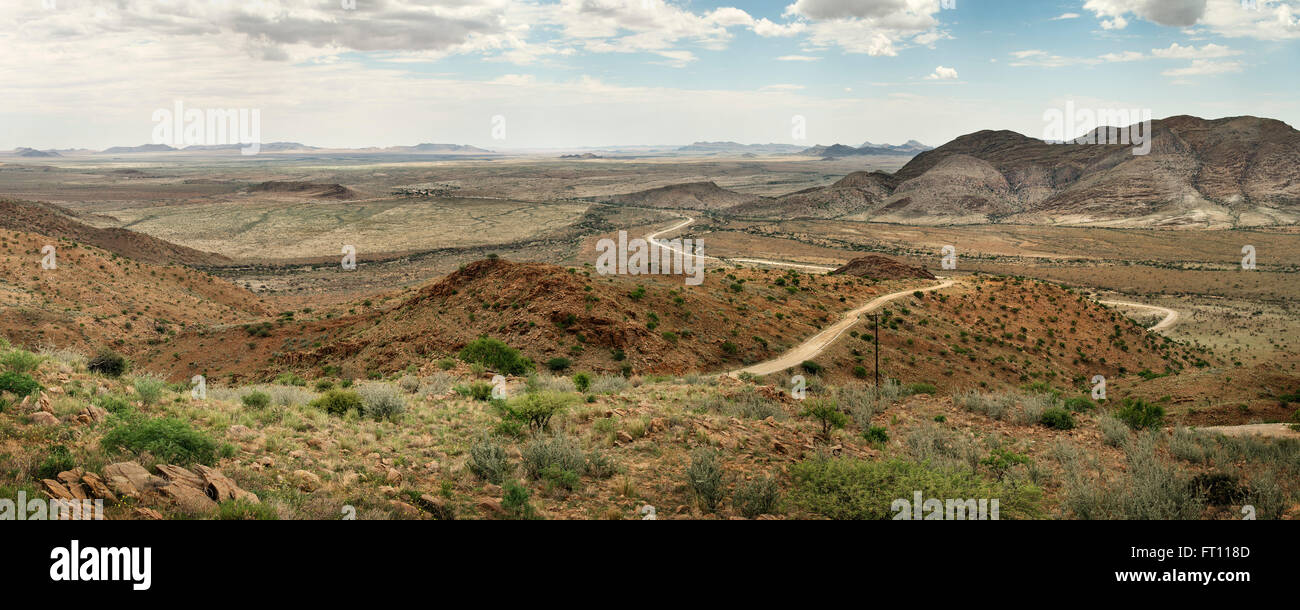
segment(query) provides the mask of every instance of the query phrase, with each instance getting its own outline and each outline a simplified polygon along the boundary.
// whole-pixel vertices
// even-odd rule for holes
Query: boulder
[[[94,497],[106,500],[112,503],[117,503],[117,498],[100,476],[94,473],[87,473],[83,475],[82,480],[88,490]]]
[[[169,483],[181,485],[202,491],[206,488],[206,482],[198,475],[182,467],[175,465],[158,465],[157,469]]]
[[[244,500],[253,503],[260,503],[258,496],[241,488],[233,481],[217,470],[203,465],[197,465],[195,469],[206,484],[204,490],[207,496],[218,502],[236,499]]]
[[[54,426],[60,423],[56,417],[50,413],[43,411],[36,411],[31,417],[31,422],[36,425],[45,426]]]
[[[44,478],[41,482],[43,488],[46,493],[55,499],[71,500],[75,498],[59,481]]]

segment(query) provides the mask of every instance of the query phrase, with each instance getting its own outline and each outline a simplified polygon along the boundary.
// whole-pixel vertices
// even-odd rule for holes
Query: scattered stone
[[[617,434],[617,439],[621,442],[626,443],[630,443],[634,442],[633,437],[625,431],[619,431]]]
[[[395,485],[400,484],[403,478],[402,474],[396,468],[389,468],[385,475],[385,480],[390,484]]]
[[[33,424],[43,426],[51,426],[58,425],[60,422],[55,416],[50,413],[43,411],[38,411],[31,416],[31,420]]]
[[[322,483],[320,477],[315,474],[305,470],[295,470],[292,474],[293,478],[297,481],[300,488],[305,491],[314,491],[320,487]]]
[[[159,477],[152,475],[136,462],[122,462],[108,465],[103,469],[103,476],[106,483],[117,494],[128,497],[136,497],[154,488],[164,486],[167,482]]]
[[[170,483],[183,485],[190,488],[201,491],[205,490],[206,484],[202,477],[182,467],[175,465],[158,465],[157,469]]]
[[[139,518],[147,520],[164,520],[163,515],[154,509],[143,507],[138,507],[134,509],[133,513]]]
[[[203,465],[196,465],[195,469],[206,484],[204,490],[207,496],[216,501],[221,502],[234,499],[242,500],[253,503],[260,503],[258,496],[241,488],[233,481],[217,470]]]
[[[56,499],[71,500],[75,497],[64,486],[57,481],[50,479],[43,479],[41,482],[47,494]]]
[[[157,493],[183,511],[192,514],[203,514],[212,512],[217,509],[217,504],[201,490],[187,485],[176,483],[171,483],[157,489]]]
[[[486,500],[479,502],[477,506],[480,512],[486,515],[493,516],[504,514],[504,510],[499,502],[495,500]]]
[[[100,476],[94,473],[87,473],[82,476],[82,481],[93,496],[106,500],[111,503],[117,503],[117,498]]]

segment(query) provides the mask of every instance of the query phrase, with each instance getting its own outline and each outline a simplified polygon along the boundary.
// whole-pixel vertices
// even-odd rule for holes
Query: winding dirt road
[[[1104,305],[1132,307],[1163,312],[1166,317],[1154,326],[1146,329],[1151,332],[1157,332],[1165,330],[1172,327],[1178,322],[1180,315],[1178,311],[1163,307],[1130,302],[1114,301],[1097,301]]]
[[[743,373],[748,373],[759,376],[771,374],[795,367],[818,356],[847,330],[857,324],[861,315],[868,313],[893,300],[907,296],[917,292],[929,292],[944,289],[956,284],[957,280],[944,280],[939,284],[926,288],[905,290],[880,296],[864,305],[845,314],[842,319],[779,357],[753,366],[728,373],[728,375],[735,377]]]
[[[762,376],[799,366],[802,362],[814,359],[838,339],[844,332],[858,323],[860,316],[876,309],[891,301],[915,293],[918,289],[910,289],[880,296],[860,307],[846,313],[839,321],[777,358],[748,367],[727,373],[730,377],[737,377],[743,373]],[[827,273],[836,269],[832,267],[758,259],[739,258],[729,259],[686,252],[658,240],[658,236],[685,228],[696,220],[689,216],[680,223],[645,236],[653,245],[702,260],[712,260],[806,269]],[[1180,315],[1177,311],[1159,306],[1117,301],[1098,301],[1102,304],[1116,306],[1127,306],[1163,312],[1166,317],[1147,331],[1156,332],[1168,329],[1177,323]],[[941,290],[957,284],[960,280],[940,278],[942,283],[918,290],[924,292]]]

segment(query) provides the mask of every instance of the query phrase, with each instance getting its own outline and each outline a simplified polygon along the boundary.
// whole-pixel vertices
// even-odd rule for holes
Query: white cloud
[[[942,29],[936,16],[940,11],[940,3],[935,0],[797,0],[786,8],[784,13],[787,17],[808,20],[807,31],[810,43],[819,47],[838,47],[847,52],[879,56],[896,56],[900,48],[912,45],[928,46],[939,40],[951,37]]]
[[[958,73],[956,69],[942,66],[938,66],[933,73],[925,77],[928,80],[956,80],[958,77]]]
[[[1076,19],[1082,16],[1078,13],[1068,12],[1056,17],[1049,19],[1055,21],[1060,20],[1065,20]]]
[[[1196,25],[1202,26],[1219,35],[1231,37],[1246,37],[1264,40],[1279,40],[1300,38],[1300,0],[1257,0],[1253,10],[1238,0],[1088,0],[1083,7],[1099,19],[1103,29],[1116,30],[1127,28],[1129,16],[1166,26],[1184,28]]]
[[[1203,59],[1218,58],[1241,55],[1241,51],[1213,43],[1209,43],[1199,48],[1194,45],[1184,47],[1174,42],[1170,47],[1163,49],[1152,49],[1152,56],[1160,58],[1173,59]]]
[[[1219,62],[1199,59],[1193,61],[1191,66],[1163,71],[1161,75],[1172,77],[1198,76],[1240,72],[1243,66],[1242,62],[1234,61],[1223,61]]]
[[[779,61],[811,62],[820,61],[822,57],[802,55],[786,55],[775,58]]]

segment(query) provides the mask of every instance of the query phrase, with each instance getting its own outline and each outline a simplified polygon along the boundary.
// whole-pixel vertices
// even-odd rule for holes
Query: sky
[[[982,129],[1008,129],[1044,138],[1045,112],[1067,108],[1149,110],[1155,118],[1184,114],[1213,118],[1253,114],[1300,125],[1300,0],[768,0],[756,2],[685,0],[3,0],[0,17],[0,148],[103,148],[152,142],[159,115],[181,101],[187,109],[256,109],[262,142],[293,141],[323,147],[393,146],[429,142],[470,144],[493,150],[684,144],[699,141],[805,144],[901,143],[913,139],[935,146]]]

